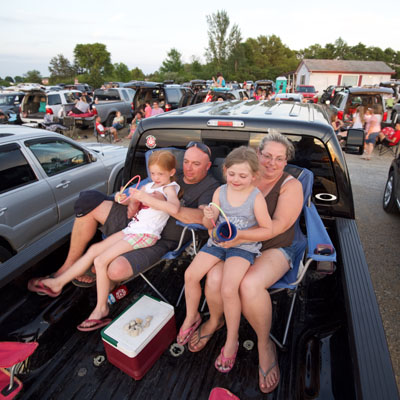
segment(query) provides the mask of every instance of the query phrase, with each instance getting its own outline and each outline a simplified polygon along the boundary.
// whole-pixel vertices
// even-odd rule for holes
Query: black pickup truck
[[[144,152],[150,148],[167,147],[185,148],[189,141],[202,141],[212,149],[214,169],[233,147],[241,145],[256,146],[270,128],[278,129],[293,142],[297,155],[291,163],[314,172],[313,200],[337,251],[336,269],[332,275],[320,275],[312,265],[302,283],[298,300],[293,311],[293,320],[289,331],[286,350],[278,353],[281,378],[279,386],[268,398],[281,399],[398,399],[398,393],[381,319],[354,217],[354,206],[351,185],[344,155],[322,106],[313,104],[248,101],[198,104],[144,120],[139,124],[129,147],[124,173],[125,181],[137,174],[145,175]],[[98,365],[93,361],[105,353],[99,332],[85,333],[76,331],[76,325],[87,316],[96,299],[95,290],[68,286],[57,299],[43,297],[27,292],[25,284],[29,276],[23,276],[1,289],[0,340],[39,341],[39,346],[19,376],[24,382],[23,399],[207,399],[212,388],[218,386],[227,388],[242,400],[267,398],[258,390],[257,350],[240,348],[235,368],[228,374],[219,374],[212,365],[225,338],[224,331],[217,332],[207,346],[207,350],[197,353],[184,352],[179,358],[166,351],[141,381],[136,381],[106,361]],[[148,271],[151,280],[174,305],[183,282],[183,271],[187,265],[184,254],[180,260],[158,266]],[[143,279],[135,279],[128,284],[130,294],[112,307],[111,316],[117,316],[141,294],[154,295]],[[275,301],[272,334],[282,331],[281,317],[287,312],[288,297],[285,293]],[[246,320],[241,320],[240,341],[257,339]],[[39,272],[51,272],[55,262],[54,256],[38,267]],[[182,324],[186,306],[181,305],[175,308],[177,325]]]

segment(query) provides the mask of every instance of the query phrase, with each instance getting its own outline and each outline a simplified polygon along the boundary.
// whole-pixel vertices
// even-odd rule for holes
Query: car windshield
[[[3,105],[3,106],[8,105],[14,105],[14,101],[15,95],[0,95],[0,106]]]
[[[311,93],[315,93],[315,90],[314,86],[298,86],[296,90],[299,92]]]
[[[76,92],[66,92],[64,95],[67,103],[70,104],[74,103],[75,101],[78,97],[78,93]]]
[[[118,90],[112,89],[105,90],[99,89],[94,92],[94,97],[98,99],[99,100],[120,100],[120,96]]]

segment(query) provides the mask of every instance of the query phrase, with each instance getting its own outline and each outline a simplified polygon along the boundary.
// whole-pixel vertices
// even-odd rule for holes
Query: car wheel
[[[396,199],[395,200],[394,174],[392,170],[389,174],[388,180],[387,180],[384,192],[383,199],[383,208],[386,212],[391,213],[393,213],[397,211]]]
[[[105,126],[110,127],[112,126],[112,123],[115,116],[112,114],[110,114],[107,119],[105,125]]]
[[[12,257],[12,255],[8,249],[2,246],[0,246],[0,264],[3,263]]]

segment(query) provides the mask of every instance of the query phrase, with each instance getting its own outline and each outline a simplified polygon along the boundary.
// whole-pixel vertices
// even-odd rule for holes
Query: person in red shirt
[[[383,144],[387,146],[395,146],[400,140],[400,123],[396,123],[395,127],[395,131],[393,128],[387,127],[382,130],[379,135],[379,140],[378,138],[377,144]]]
[[[101,136],[101,137],[105,137],[106,133],[108,132],[113,136],[114,140],[114,142],[118,142],[122,140],[118,138],[118,134],[116,129],[113,127],[104,127],[101,123],[101,117],[99,116],[97,116],[95,122],[96,120],[95,125],[97,134]]]

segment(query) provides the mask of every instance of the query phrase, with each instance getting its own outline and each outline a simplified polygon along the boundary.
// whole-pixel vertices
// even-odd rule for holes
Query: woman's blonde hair
[[[224,161],[224,165],[225,169],[227,169],[236,164],[240,164],[246,162],[248,163],[253,174],[253,175],[257,173],[259,169],[259,161],[256,153],[254,149],[246,146],[241,146],[236,148],[229,153]]]
[[[262,138],[264,139],[261,140],[258,148],[259,152],[262,152],[267,144],[271,142],[274,142],[282,144],[286,149],[286,156],[287,160],[292,160],[295,156],[295,150],[294,146],[290,140],[284,135],[282,134],[278,131],[274,129],[269,129],[269,133]]]

